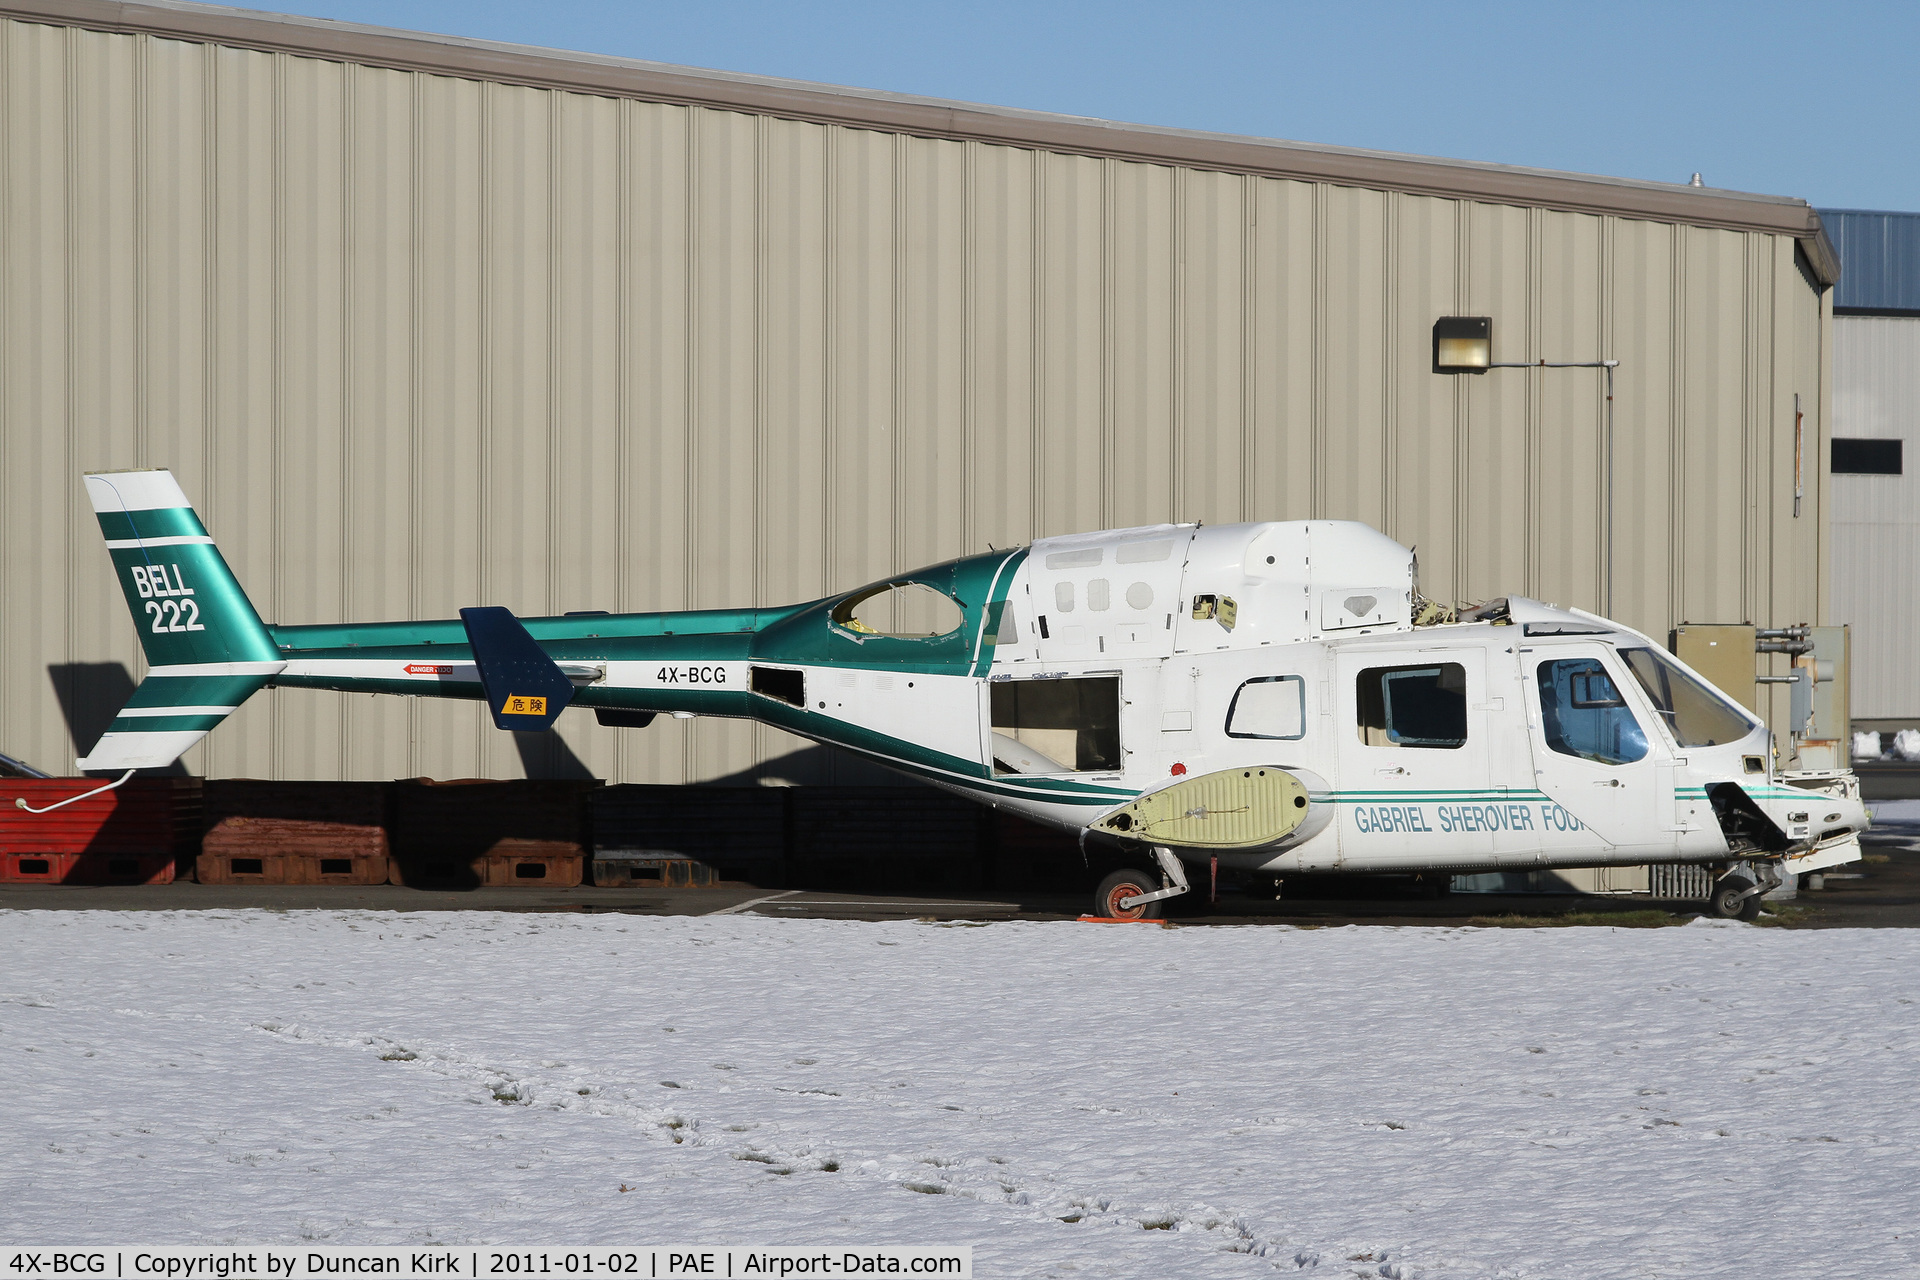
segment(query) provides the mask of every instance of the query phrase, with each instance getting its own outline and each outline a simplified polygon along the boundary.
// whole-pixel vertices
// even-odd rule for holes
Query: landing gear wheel
[[[1719,919],[1736,919],[1751,923],[1760,916],[1762,895],[1757,892],[1737,901],[1738,896],[1753,887],[1752,882],[1740,876],[1725,876],[1715,883],[1707,900],[1707,915]]]
[[[1119,904],[1126,898],[1160,890],[1163,877],[1158,873],[1129,868],[1114,872],[1101,881],[1094,898],[1094,914],[1101,917],[1134,920],[1156,920],[1161,918],[1165,899],[1125,908]]]

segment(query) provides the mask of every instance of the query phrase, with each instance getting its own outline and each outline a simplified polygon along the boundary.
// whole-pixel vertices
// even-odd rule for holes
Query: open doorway
[[[1119,676],[1107,676],[997,682],[991,685],[991,734],[993,766],[995,774],[1037,774],[1117,770],[1121,767],[1119,720]]]

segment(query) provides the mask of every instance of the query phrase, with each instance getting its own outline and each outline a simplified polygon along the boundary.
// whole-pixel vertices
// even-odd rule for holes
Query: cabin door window
[[[1538,847],[1538,811],[1526,802],[1532,790],[1531,765],[1523,751],[1517,767],[1492,768],[1493,746],[1525,720],[1509,682],[1492,692],[1485,650],[1462,646],[1391,654],[1374,651],[1336,653],[1336,714],[1343,727],[1335,736],[1340,843],[1344,854],[1376,869],[1399,864],[1418,869],[1484,867],[1505,858],[1528,860]]]
[[[1357,692],[1358,728],[1361,741],[1370,746],[1433,749],[1459,749],[1468,740],[1466,668],[1456,661],[1415,665],[1367,668],[1359,676]]]
[[[1001,681],[990,684],[992,761],[995,774],[1034,774],[1115,771],[1121,767],[1118,675],[1092,677]]]

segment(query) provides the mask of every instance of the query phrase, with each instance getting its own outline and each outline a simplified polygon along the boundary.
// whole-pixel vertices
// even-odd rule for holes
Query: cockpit
[[[829,617],[834,627],[855,638],[880,637],[893,639],[930,640],[957,634],[964,625],[965,615],[960,603],[953,597],[923,582],[903,580],[876,584],[848,596],[833,607]]]

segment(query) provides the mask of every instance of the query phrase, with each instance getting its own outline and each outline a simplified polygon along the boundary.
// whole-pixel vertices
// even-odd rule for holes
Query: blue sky
[[[290,0],[275,11],[1144,123],[1680,182],[1697,170],[1711,186],[1797,196],[1826,207],[1920,209],[1920,4],[1637,3],[1581,4],[1134,2],[947,3],[588,0],[510,3],[500,0]]]

